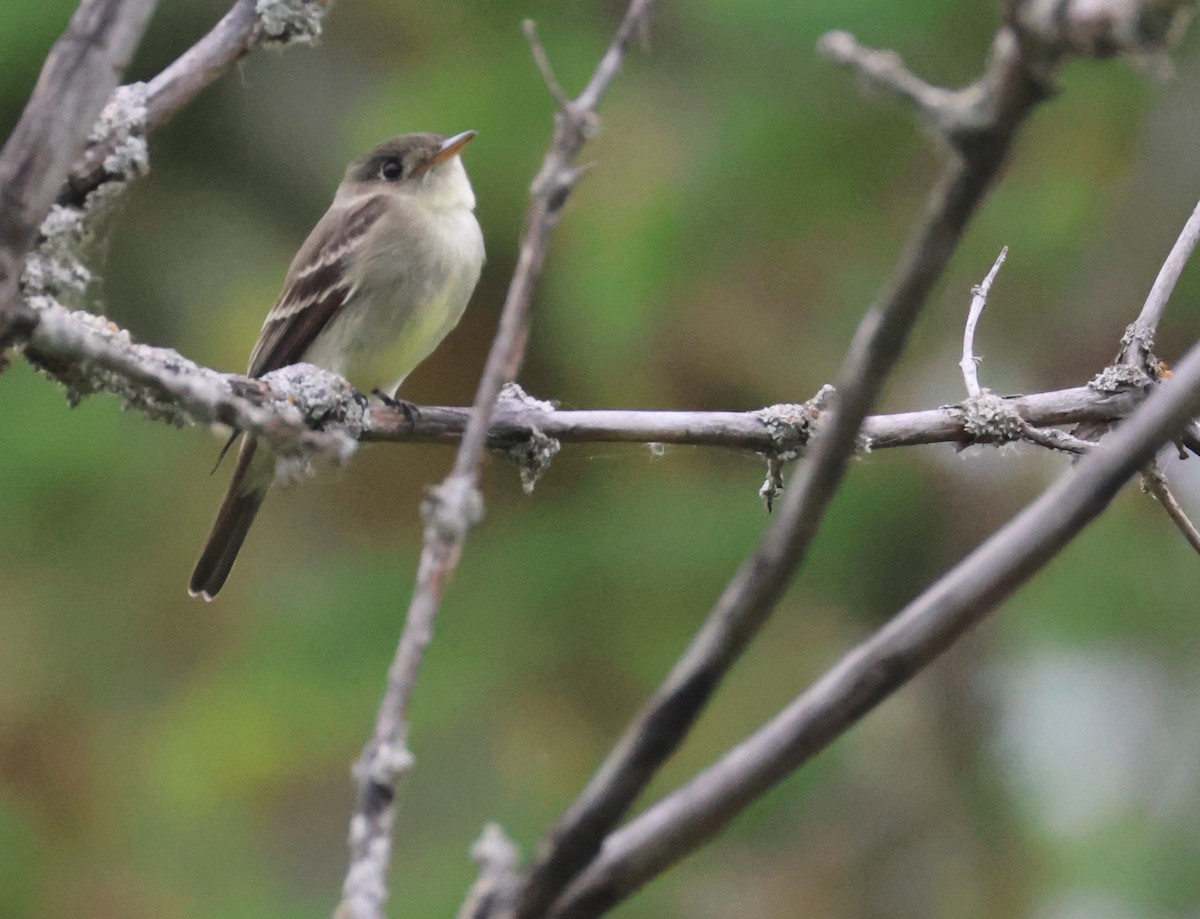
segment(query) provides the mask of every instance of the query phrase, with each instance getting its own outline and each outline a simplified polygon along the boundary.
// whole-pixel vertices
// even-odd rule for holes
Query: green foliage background
[[[220,441],[206,432],[153,425],[100,396],[70,411],[59,390],[18,362],[0,378],[0,912],[5,917],[318,917],[330,914],[344,870],[350,763],[367,735],[416,569],[421,488],[445,474],[448,449],[379,445],[268,502],[227,589],[211,607],[188,599],[184,585],[229,473],[208,474]],[[1197,561],[1151,501],[1130,488],[1078,542],[962,646],[736,822],[721,838],[616,912],[624,917],[1159,917],[1193,915],[1200,906],[1200,689]],[[992,4],[693,0],[661,5],[648,55],[634,52],[604,107],[604,130],[585,154],[597,164],[566,208],[537,298],[525,387],[568,406],[742,409],[805,398],[833,376],[855,325],[887,274],[940,159],[896,103],[860,97],[852,79],[815,55],[818,35],[833,27],[900,50],[922,75],[957,86],[976,74],[998,17]],[[678,653],[764,527],[758,458],[719,451],[567,446],[532,498],[503,459],[487,465],[488,519],[473,535],[446,600],[412,712],[417,766],[401,795],[392,914],[450,916],[474,874],[466,850],[485,822],[496,819],[529,852]],[[467,319],[404,391],[414,401],[469,402],[511,271],[528,184],[548,140],[552,107],[518,28],[532,16],[566,87],[582,84],[623,8],[619,2],[341,0],[318,49],[254,54],[152,138],[153,174],[134,188],[111,226],[98,307],[136,335],[220,368],[240,370],[292,253],[328,202],[346,160],[382,137],[410,130],[480,131],[467,153],[490,258]],[[1169,82],[1117,62],[1075,64],[1023,133],[1006,176],[975,222],[884,397],[888,410],[930,407],[962,398],[956,352],[969,293],[1004,243],[1012,248],[978,336],[984,384],[1008,393],[1079,384],[1106,362],[1200,190],[1200,61],[1189,42]],[[665,792],[743,737],[1036,493],[1065,463],[1026,448],[957,454],[947,446],[870,456],[855,465],[805,571],[649,797]],[[7,135],[74,0],[14,0],[0,5],[0,131]],[[198,38],[224,9],[220,0],[163,0],[130,76],[146,79]],[[1173,358],[1197,335],[1200,272],[1190,271],[1172,304],[1159,350]],[[1171,468],[1185,503],[1200,505],[1194,462]]]

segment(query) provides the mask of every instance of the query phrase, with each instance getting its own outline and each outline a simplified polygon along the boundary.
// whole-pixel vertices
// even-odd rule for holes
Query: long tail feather
[[[269,473],[265,478],[261,472],[265,463],[253,464],[257,448],[256,438],[247,435],[239,452],[238,462],[227,492],[193,573],[189,585],[189,594],[211,601],[218,593],[226,580],[253,521],[265,497],[270,481]]]

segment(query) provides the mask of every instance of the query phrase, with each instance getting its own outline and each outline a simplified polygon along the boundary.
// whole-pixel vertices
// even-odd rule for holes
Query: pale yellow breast
[[[460,319],[477,282],[484,258],[482,234],[473,213],[467,207],[433,208],[412,200],[399,202],[376,226],[365,249],[371,255],[354,266],[352,293],[345,306],[306,350],[305,359],[346,376],[361,392],[378,388],[392,396],[405,377],[439,345]]]

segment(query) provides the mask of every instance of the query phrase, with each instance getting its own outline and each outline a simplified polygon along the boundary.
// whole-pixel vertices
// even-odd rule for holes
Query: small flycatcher
[[[475,196],[458,153],[476,134],[469,131],[447,138],[429,133],[403,135],[381,143],[351,163],[332,203],[299,250],[288,270],[278,302],[267,316],[249,362],[248,376],[257,377],[290,364],[309,362],[343,376],[362,392],[378,390],[392,398],[407,375],[428,356],[457,324],[478,281],[484,257],[483,237],[474,214]],[[190,593],[211,601],[222,587],[274,476],[274,456],[249,434],[241,446],[234,475],[190,581]]]

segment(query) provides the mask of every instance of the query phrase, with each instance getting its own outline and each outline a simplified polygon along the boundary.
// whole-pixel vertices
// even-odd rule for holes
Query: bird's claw
[[[409,401],[395,398],[386,394],[381,390],[377,388],[372,390],[372,395],[376,397],[384,404],[390,408],[400,411],[408,422],[412,423],[420,418],[420,411],[417,405]]]

